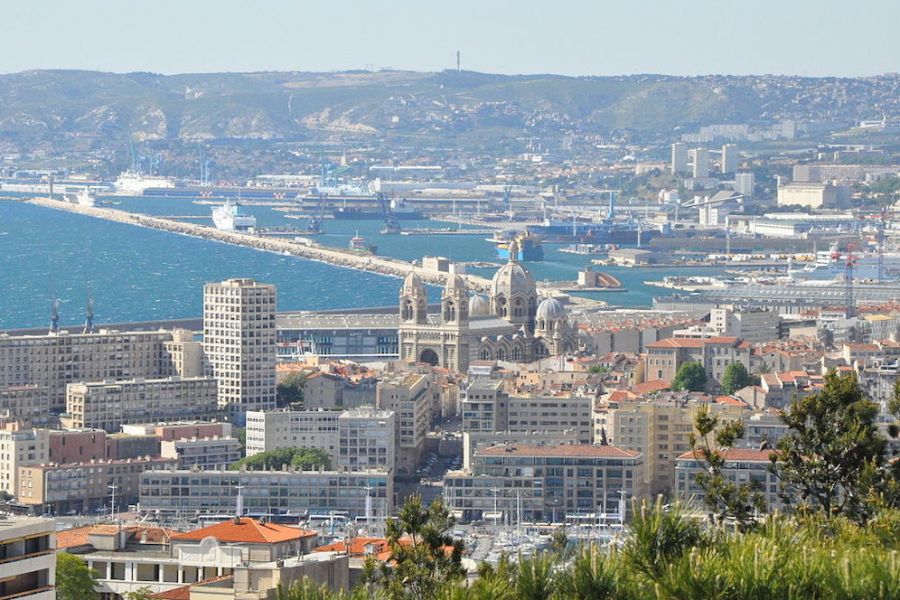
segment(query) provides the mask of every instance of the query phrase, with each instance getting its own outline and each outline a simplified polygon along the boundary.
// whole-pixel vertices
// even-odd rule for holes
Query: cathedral
[[[428,315],[426,289],[420,277],[414,273],[408,274],[400,291],[400,319],[399,334],[400,356],[404,361],[426,363],[464,372],[473,360],[528,362],[549,356],[574,352],[577,348],[577,334],[564,306],[554,298],[544,299],[539,303],[534,279],[528,270],[516,260],[517,249],[513,240],[509,252],[510,260],[495,273],[490,286],[490,299],[478,294],[470,295],[463,279],[458,275],[450,276],[442,294],[439,314]]]

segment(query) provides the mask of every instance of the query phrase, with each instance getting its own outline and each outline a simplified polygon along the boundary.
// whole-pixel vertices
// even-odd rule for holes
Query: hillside
[[[580,78],[547,75],[509,76],[464,72],[418,73],[401,71],[318,73],[282,72],[162,75],[147,73],[111,74],[98,71],[26,71],[0,76],[0,149],[19,151],[45,145],[54,148],[88,148],[121,147],[128,139],[190,142],[224,140],[300,140],[332,137],[393,135],[428,136],[429,140],[474,134],[490,137],[561,134],[566,132],[601,133],[624,129],[640,137],[669,136],[675,129],[687,129],[708,123],[770,121],[785,118],[847,122],[900,112],[900,76],[859,79],[819,79],[792,77],[731,77],[715,76],[684,78],[652,75]]]

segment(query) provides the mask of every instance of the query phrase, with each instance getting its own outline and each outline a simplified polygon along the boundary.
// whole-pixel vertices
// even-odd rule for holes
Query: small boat
[[[358,230],[349,243],[349,249],[355,252],[367,254],[375,254],[377,247],[374,245],[368,244],[365,238],[359,235]]]

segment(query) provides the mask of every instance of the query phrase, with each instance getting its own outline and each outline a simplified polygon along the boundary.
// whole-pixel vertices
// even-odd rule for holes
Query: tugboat
[[[358,230],[349,243],[349,248],[351,251],[363,254],[375,254],[377,249],[375,245],[368,244],[364,237],[360,236]]]

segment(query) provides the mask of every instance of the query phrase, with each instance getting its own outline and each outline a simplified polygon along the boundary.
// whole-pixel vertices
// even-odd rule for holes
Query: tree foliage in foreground
[[[782,416],[789,429],[788,434],[777,443],[777,452],[772,457],[772,469],[781,482],[783,501],[804,511],[823,511],[827,516],[842,515],[861,523],[872,517],[879,503],[896,504],[892,491],[896,488],[896,463],[893,472],[887,456],[887,440],[877,429],[879,406],[867,398],[859,387],[855,374],[839,375],[832,370],[826,375],[823,389],[819,392],[793,401]]]
[[[362,585],[348,593],[334,593],[306,582],[279,591],[278,600],[392,600],[411,598],[427,598],[435,600],[633,600],[688,599],[757,600],[763,599],[804,600],[896,599],[900,597],[900,511],[886,509],[862,526],[840,516],[825,520],[822,514],[797,518],[778,516],[768,517],[754,531],[744,533],[722,528],[705,528],[685,514],[679,506],[664,506],[660,503],[635,507],[631,536],[609,549],[583,545],[570,559],[551,552],[518,560],[502,560],[496,565],[480,565],[477,579],[469,583],[457,576],[436,577],[425,585],[407,572],[393,574],[388,587],[377,581]]]
[[[276,403],[279,408],[287,407],[293,404],[302,404],[304,396],[304,388],[306,380],[306,376],[301,373],[291,373],[284,378],[276,387]]]
[[[231,465],[229,469],[238,470],[243,466],[248,470],[278,470],[285,466],[290,466],[302,470],[316,470],[320,467],[324,469],[330,468],[330,457],[324,450],[316,448],[284,448],[264,452],[243,458]]]
[[[57,553],[56,574],[56,597],[60,600],[94,600],[99,597],[94,587],[95,581],[98,574],[95,570],[90,569],[87,563],[77,556],[64,551]]]
[[[732,394],[736,391],[753,384],[753,379],[743,364],[739,362],[735,362],[730,364],[725,368],[721,382],[721,386],[725,394]]]

